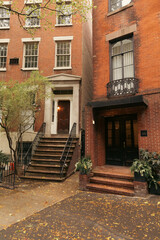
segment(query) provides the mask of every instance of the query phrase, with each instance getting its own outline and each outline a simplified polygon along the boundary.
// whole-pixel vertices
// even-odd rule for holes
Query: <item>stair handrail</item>
[[[76,125],[78,125],[74,122],[70,132],[67,140],[64,147],[62,154],[60,158],[60,164],[61,166],[60,171],[60,175],[61,177],[65,176],[63,174],[64,168],[68,167],[67,166],[66,162],[70,151],[70,149],[72,145],[73,140],[76,136]],[[68,147],[68,151],[67,149]]]
[[[43,122],[36,135],[33,141],[32,142],[32,143],[28,149],[28,150],[23,158],[23,161],[22,161],[24,165],[24,176],[26,171],[26,170],[28,167],[31,161],[32,156],[35,152],[36,147],[38,142],[39,142],[39,139],[45,135],[45,132],[46,124],[47,123]],[[32,150],[30,157],[29,156],[29,155],[31,148]],[[25,165],[25,161],[26,159],[26,163]]]

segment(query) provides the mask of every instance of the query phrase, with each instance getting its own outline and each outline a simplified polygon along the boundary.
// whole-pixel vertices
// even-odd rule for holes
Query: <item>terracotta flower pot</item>
[[[89,175],[85,174],[79,174],[79,189],[84,191],[88,189],[86,188],[87,184],[89,181]]]

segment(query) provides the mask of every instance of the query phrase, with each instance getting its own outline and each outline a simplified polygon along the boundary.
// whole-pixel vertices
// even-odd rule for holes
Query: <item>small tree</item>
[[[46,79],[37,72],[32,72],[29,78],[23,82],[20,83],[16,81],[11,80],[7,82],[0,82],[0,111],[1,109],[0,122],[1,130],[5,131],[9,146],[11,153],[11,158],[17,163],[17,150],[23,134],[33,126],[35,121],[35,117],[37,117],[40,109],[40,105],[46,95],[45,90],[45,84],[49,84]]]

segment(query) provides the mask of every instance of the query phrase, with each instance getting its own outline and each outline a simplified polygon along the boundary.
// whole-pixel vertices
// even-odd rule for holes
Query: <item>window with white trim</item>
[[[24,57],[23,68],[26,69],[37,69],[38,67],[38,42],[25,42],[24,45]]]
[[[5,70],[6,68],[7,55],[7,51],[8,45],[7,43],[0,43],[0,70]]]
[[[35,9],[35,11],[33,7],[28,7],[27,11],[25,12],[30,15],[26,18],[25,23],[25,27],[40,27],[40,9]]]
[[[121,40],[111,44],[111,59],[112,75],[112,79],[110,80],[119,80],[121,79],[134,77],[134,65],[133,46],[133,38],[127,38],[122,40]]]
[[[10,26],[10,14],[9,10],[1,8],[0,9],[0,29],[8,29]]]
[[[72,6],[70,4],[66,4],[62,5],[61,4],[57,4],[56,11],[57,9],[56,18],[56,25],[62,26],[65,25],[72,25],[72,14],[71,16],[72,10]]]
[[[71,41],[56,41],[56,66],[54,67],[59,68],[67,68],[71,67]]]
[[[132,0],[111,0],[109,1],[110,5],[110,11],[114,11],[120,8],[129,4]]]

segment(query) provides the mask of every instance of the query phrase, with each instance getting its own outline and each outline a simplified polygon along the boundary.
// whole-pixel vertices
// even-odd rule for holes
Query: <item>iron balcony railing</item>
[[[111,82],[107,83],[106,88],[107,86],[107,97],[118,96],[133,95],[137,93],[138,92],[139,84],[139,80],[135,78],[124,78],[124,79],[109,81]]]

